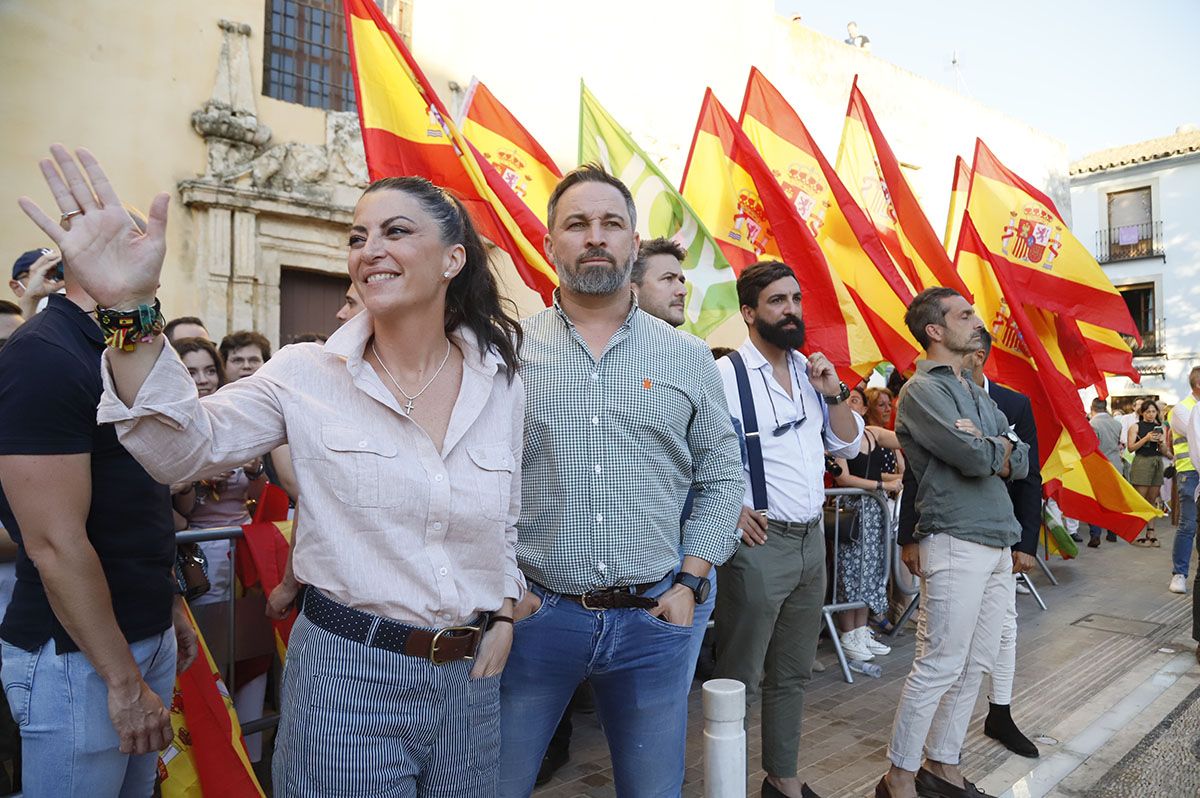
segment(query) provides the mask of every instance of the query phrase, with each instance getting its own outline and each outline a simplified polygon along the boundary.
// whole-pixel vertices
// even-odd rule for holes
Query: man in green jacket
[[[1028,446],[1015,434],[991,397],[960,370],[965,355],[980,348],[983,325],[970,304],[953,289],[938,287],[921,292],[906,311],[906,325],[928,354],[901,392],[895,429],[916,479],[918,562],[905,561],[910,570],[922,577],[916,657],[902,693],[888,752],[893,766],[877,786],[877,796],[954,798],[983,795],[959,771],[961,749],[984,671],[991,671],[998,651],[1005,612],[1013,600],[1011,547],[1021,534],[1007,490],[1007,480],[1024,478],[1028,469]]]

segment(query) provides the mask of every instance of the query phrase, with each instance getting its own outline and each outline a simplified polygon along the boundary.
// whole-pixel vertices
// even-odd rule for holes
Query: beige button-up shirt
[[[516,522],[520,511],[524,391],[519,376],[509,381],[501,358],[493,352],[481,353],[473,334],[462,328],[451,337],[464,353],[463,377],[441,453],[418,425],[407,417],[363,355],[373,329],[369,314],[364,312],[345,324],[323,345],[307,343],[285,347],[257,372],[201,399],[173,348],[166,346],[130,409],[116,395],[106,360],[102,370],[105,389],[98,410],[99,423],[115,422],[120,441],[158,481],[169,484],[234,467],[285,443],[289,444],[301,496],[302,518],[296,533],[292,564],[296,577],[346,605],[411,624],[432,627],[463,623],[482,611],[496,611],[504,598],[520,599],[526,583],[515,561]]]

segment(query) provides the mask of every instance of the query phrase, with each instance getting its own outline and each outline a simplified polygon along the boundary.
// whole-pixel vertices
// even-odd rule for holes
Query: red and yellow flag
[[[856,75],[852,88],[836,164],[837,172],[856,201],[865,211],[892,258],[915,292],[938,285],[954,288],[965,295],[965,290],[942,243],[937,237],[918,200],[901,171],[900,164],[883,135],[864,97],[858,88]]]
[[[831,271],[820,247],[765,163],[726,110],[707,89],[681,183],[681,193],[716,240],[736,274],[760,259],[777,259],[791,266],[802,289],[804,319],[808,331],[805,353],[820,351],[828,357],[847,383],[856,383],[883,359],[845,286]]]
[[[981,141],[977,139],[968,203],[968,210],[987,249],[1010,265],[1009,271],[1024,300],[1068,317],[1136,337],[1138,332],[1124,300],[1094,258],[1072,233],[1051,199],[1003,165]]]
[[[959,231],[969,189],[971,173],[969,168],[961,156],[956,156],[954,174],[949,205],[944,245],[947,252],[952,254],[956,251]]]
[[[902,320],[913,295],[904,279],[896,269],[869,220],[853,200],[794,110],[756,67],[751,69],[740,117],[741,128],[780,184],[797,215],[807,224],[827,259],[850,293],[883,356],[904,373],[911,369],[921,350]]]
[[[253,522],[243,526],[243,545],[238,547],[238,577],[245,588],[260,586],[264,595],[269,597],[271,593],[281,582],[286,571],[294,533],[294,520],[288,520],[289,501],[286,492],[276,485],[267,484],[260,494]],[[272,621],[277,653],[281,662],[285,662],[289,637],[298,612],[294,609],[286,618]]]
[[[481,233],[510,255],[521,278],[549,304],[558,278],[542,251],[546,227],[484,158],[463,137],[405,45],[372,0],[344,0],[345,17],[365,152],[371,179],[402,175],[420,175],[455,194],[466,205]]]
[[[170,709],[173,738],[159,755],[158,773],[163,798],[202,798],[206,796],[229,796],[233,798],[263,798],[264,793],[253,772],[230,696],[190,610],[185,605],[185,612],[199,642],[199,654],[191,666],[177,677]]]
[[[1148,520],[1160,514],[1135,491],[1098,450],[1098,441],[1084,414],[1067,354],[1059,339],[1062,328],[1054,314],[1015,299],[1019,294],[1007,263],[988,251],[969,214],[964,214],[956,260],[960,275],[974,296],[977,310],[993,337],[993,350],[986,368],[989,378],[1025,394],[1031,400],[1037,428],[1044,494],[1056,498],[1064,514],[1133,539]]]
[[[547,220],[547,206],[550,195],[562,176],[559,168],[536,140],[516,118],[491,92],[481,81],[474,80],[468,89],[461,116],[461,129],[464,136],[483,156],[513,191],[545,225]]]

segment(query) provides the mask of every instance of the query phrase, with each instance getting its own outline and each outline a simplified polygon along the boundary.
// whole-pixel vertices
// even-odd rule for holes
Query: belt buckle
[[[580,603],[582,607],[590,611],[603,611],[605,608],[589,606],[588,601],[588,596],[598,591],[590,591],[580,595]]]
[[[448,633],[457,632],[464,632],[479,633],[479,627],[475,626],[451,626],[438,630],[435,634],[431,643],[429,658],[432,664],[437,665],[443,665],[455,660],[439,660],[437,657],[437,652],[439,640]],[[474,655],[467,655],[462,659],[473,660]]]

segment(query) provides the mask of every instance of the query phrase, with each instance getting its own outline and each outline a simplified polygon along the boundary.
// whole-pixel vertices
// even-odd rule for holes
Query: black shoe
[[[1026,737],[1018,728],[1012,718],[1009,705],[1000,705],[989,703],[990,709],[984,725],[984,731],[986,735],[1000,742],[1009,750],[1019,755],[1030,758],[1039,758],[1039,752],[1035,744]]]
[[[1082,542],[1082,537],[1077,533],[1070,533],[1071,539],[1075,542]]]
[[[1106,540],[1109,542],[1115,542],[1119,539],[1114,532],[1110,531],[1106,533]]]
[[[785,794],[772,785],[766,777],[764,777],[761,792],[761,798],[788,798]],[[820,798],[820,796],[808,787],[806,783],[801,784],[801,794],[802,798]]]
[[[972,783],[964,779],[964,787],[959,787],[937,776],[922,767],[918,770],[915,781],[917,794],[922,798],[996,798],[981,790]]]
[[[1099,536],[1094,536],[1089,539],[1087,546],[1091,548],[1096,548],[1100,546],[1101,540]]]
[[[535,787],[541,787],[548,783],[559,769],[569,761],[569,748],[547,748],[547,750],[535,781]]]

